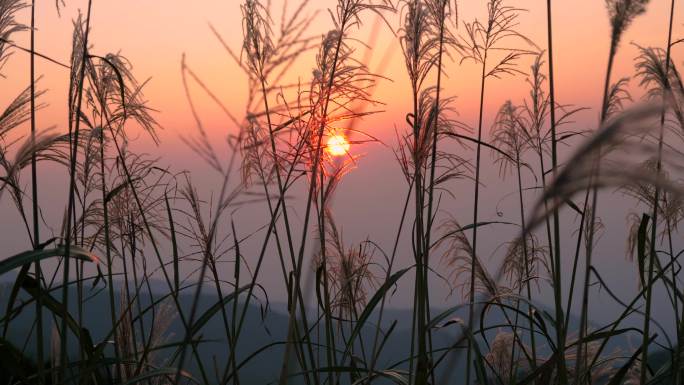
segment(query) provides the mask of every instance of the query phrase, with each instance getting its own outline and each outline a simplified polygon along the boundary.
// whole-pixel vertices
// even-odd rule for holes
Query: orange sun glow
[[[329,137],[327,141],[327,150],[331,155],[336,156],[342,156],[348,153],[350,148],[350,144],[344,136],[336,134]]]

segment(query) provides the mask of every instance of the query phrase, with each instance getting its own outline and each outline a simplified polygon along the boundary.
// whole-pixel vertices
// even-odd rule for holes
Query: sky
[[[242,41],[240,0],[201,0],[192,2],[169,0],[134,0],[94,1],[92,10],[91,50],[100,55],[116,51],[129,59],[139,80],[149,79],[143,91],[160,126],[160,145],[156,146],[143,134],[139,134],[135,149],[160,157],[160,162],[176,170],[187,170],[203,195],[207,198],[219,188],[217,178],[181,140],[196,135],[196,126],[183,88],[180,69],[182,57],[234,115],[244,116],[247,79],[210,29],[211,25],[235,52],[240,52]],[[381,142],[352,146],[351,153],[359,156],[355,169],[343,178],[334,201],[334,216],[347,242],[354,243],[370,238],[386,249],[391,249],[407,187],[393,153],[396,143],[396,133],[406,130],[405,116],[411,107],[410,88],[398,40],[399,15],[387,15],[385,22],[367,13],[360,28],[351,32],[358,59],[370,54],[369,69],[376,72],[383,61],[387,63],[372,97],[383,103],[377,107],[383,111],[363,119],[358,127],[377,138]],[[556,96],[558,103],[587,108],[576,116],[574,128],[595,128],[598,117],[597,107],[601,98],[609,45],[609,25],[604,2],[599,0],[558,0],[553,2]],[[88,2],[67,0],[58,14],[53,1],[38,1],[36,23],[36,50],[61,62],[68,62],[71,45],[72,21]],[[636,45],[664,47],[667,35],[668,1],[652,1],[646,13],[635,20],[621,41],[612,80],[633,74]],[[464,62],[455,51],[446,63],[444,93],[454,99],[455,118],[472,128],[477,124],[479,89],[479,68],[474,62]],[[38,128],[66,129],[66,89],[69,71],[39,59],[36,73],[43,75],[38,87],[49,90],[43,101],[50,104],[38,114]],[[481,219],[517,218],[514,203],[506,194],[514,190],[513,179],[501,179],[489,156],[484,155],[483,200],[493,202],[482,210]],[[498,107],[508,99],[520,104],[528,93],[525,74],[490,80],[486,88],[484,129],[486,137]],[[602,240],[606,258],[596,260],[611,281],[626,288],[634,288],[633,267],[624,259],[624,232],[606,233]],[[226,151],[225,138],[237,130],[218,107],[194,83],[189,88],[205,128],[218,147]],[[518,29],[542,49],[546,49],[546,0],[521,0],[508,2],[521,9]],[[5,78],[0,80],[0,105],[4,105],[28,83],[28,55],[17,51],[3,71]],[[467,224],[471,215],[472,181],[459,181],[452,186],[452,195],[440,208],[443,214],[453,216]],[[322,36],[331,26],[326,9],[336,3],[331,0],[309,2],[304,12],[316,15],[309,31],[312,37]],[[461,1],[458,5],[458,20],[452,20],[455,35],[464,33],[463,23],[485,17],[485,1]],[[28,241],[7,219],[0,222],[0,241],[5,249],[20,251],[27,247]],[[42,168],[41,175],[56,189],[42,190],[42,202],[65,202],[66,190],[58,174]],[[245,234],[263,224],[266,214],[262,209],[249,207],[236,212]],[[308,81],[314,66],[313,50],[297,63],[284,82]],[[608,228],[625,229],[625,206],[609,203],[601,215]],[[514,234],[509,228],[483,229],[484,237],[497,240],[483,245],[483,255],[495,254],[499,243]],[[281,289],[277,266],[265,267],[265,286]],[[472,160],[475,151],[453,144],[445,145]],[[273,0],[274,24],[278,26],[283,0]],[[49,219],[57,227],[63,207],[56,204]],[[681,64],[684,53],[684,43],[673,50],[674,63]],[[28,46],[28,33],[15,36],[16,44]],[[684,37],[684,26],[675,22],[674,38]],[[447,303],[454,300],[442,286],[438,295]],[[636,100],[642,93],[633,79],[630,86]],[[527,73],[532,57],[520,61],[520,69]],[[399,307],[410,304],[400,296],[392,302]],[[399,265],[409,264],[410,255],[399,255]],[[576,223],[567,215],[567,234]],[[299,3],[291,0],[286,12],[292,12]],[[683,15],[684,8],[679,4],[674,15]],[[19,16],[28,23],[28,11],[22,11]],[[0,213],[14,215],[7,206]]]

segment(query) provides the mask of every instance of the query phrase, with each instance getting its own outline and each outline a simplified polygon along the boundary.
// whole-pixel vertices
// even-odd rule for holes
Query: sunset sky
[[[180,59],[186,53],[188,63],[236,115],[242,114],[246,89],[245,78],[208,27],[212,24],[232,49],[239,53],[242,41],[240,1],[229,0],[188,3],[154,0],[140,1],[93,1],[91,42],[95,53],[119,52],[130,60],[139,79],[152,78],[145,90],[151,105],[160,112],[156,116],[165,131],[161,136],[166,145],[177,146],[177,137],[194,128],[180,80]],[[604,2],[599,0],[577,0],[554,2],[554,34],[557,86],[557,98],[561,103],[594,107],[600,96],[608,50],[609,28]],[[392,80],[380,82],[375,97],[386,105],[387,112],[370,119],[366,129],[383,138],[390,138],[395,124],[400,125],[410,100],[404,96],[409,86],[397,39],[389,29],[399,29],[399,15],[388,15],[389,26],[382,24],[371,54],[370,69],[375,71],[385,55],[391,55],[383,75]],[[68,1],[59,15],[52,1],[38,2],[36,46],[40,52],[63,62],[68,62],[71,45],[72,21],[80,8],[85,13],[86,1]],[[668,3],[661,1],[651,1],[646,14],[637,18],[626,34],[620,47],[613,79],[632,74],[635,49],[631,44],[664,46],[667,30]],[[465,122],[474,126],[479,83],[477,66],[470,61],[459,66],[460,57],[454,53],[452,62],[447,62],[446,94],[457,97],[456,108]],[[51,90],[46,100],[52,105],[41,114],[40,125],[64,127],[62,91],[68,80],[68,72],[50,63],[38,60],[37,73],[45,75],[40,85]],[[547,47],[546,37],[545,0],[510,1],[510,5],[527,10],[521,13],[519,30],[543,49]],[[524,76],[491,82],[488,92],[488,111],[493,112],[506,99],[520,100],[526,93]],[[5,69],[3,101],[27,83],[28,74],[21,75],[28,61],[27,55],[17,52]],[[329,19],[326,8],[335,4],[333,0],[310,1],[306,13],[319,12],[309,33],[317,37],[328,31]],[[459,12],[458,33],[463,33],[462,23],[485,17],[485,1],[458,2]],[[231,130],[218,112],[208,106],[202,115],[211,132],[220,135]],[[287,80],[308,80],[314,65],[312,54],[300,61]],[[363,28],[352,35],[361,41],[368,42],[376,17],[367,13]],[[273,3],[274,27],[279,23],[283,0],[277,0]],[[683,27],[675,23],[674,38],[684,35]],[[27,33],[15,37],[17,42],[27,46]],[[364,58],[366,48],[357,45],[357,58]],[[289,0],[288,12],[292,12],[299,3],[295,0]],[[680,55],[684,45],[674,49],[675,63]],[[521,63],[520,70],[527,70],[531,59]]]
[[[119,52],[129,59],[139,80],[150,79],[145,88],[145,95],[162,129],[160,146],[155,148],[143,134],[134,148],[159,156],[162,163],[176,170],[190,170],[193,179],[207,196],[216,188],[215,177],[180,139],[196,134],[196,126],[190,111],[181,81],[181,58],[185,54],[187,63],[237,117],[245,115],[246,78],[211,31],[211,24],[235,52],[240,52],[242,41],[240,0],[204,0],[189,2],[166,0],[94,0],[93,4],[90,39],[95,53]],[[358,127],[384,142],[351,147],[351,154],[362,155],[353,171],[345,177],[335,198],[335,216],[350,244],[371,237],[384,247],[390,248],[407,188],[392,151],[397,146],[395,133],[407,130],[405,116],[411,105],[410,88],[398,40],[392,31],[399,28],[399,15],[387,15],[388,25],[367,13],[363,27],[352,35],[363,42],[372,42],[369,67],[374,72],[385,58],[387,64],[373,96],[383,104],[376,107],[385,111],[361,120]],[[609,24],[603,0],[561,0],[554,2],[554,41],[557,102],[589,109],[576,116],[574,129],[594,128],[598,117],[597,107],[601,96],[609,45]],[[71,46],[72,22],[81,8],[84,12],[88,2],[67,0],[59,16],[53,1],[38,1],[36,50],[63,63],[68,63]],[[663,47],[667,38],[668,2],[654,0],[649,4],[647,13],[637,18],[622,40],[612,80],[633,74],[636,49],[632,44]],[[460,63],[461,58],[454,52],[446,65],[447,78],[443,93],[456,98],[453,106],[459,114],[458,119],[471,127],[476,127],[479,92],[479,67],[471,62]],[[49,62],[37,59],[37,73],[43,75],[38,87],[50,90],[42,100],[50,104],[37,116],[38,127],[66,131],[66,91],[68,71]],[[520,104],[529,92],[524,75],[488,82],[485,110],[485,136],[499,107],[507,99]],[[237,130],[214,103],[195,84],[190,86],[204,126],[220,148],[226,137]],[[509,3],[527,10],[521,13],[519,31],[531,39],[542,49],[546,49],[546,0],[522,0]],[[16,51],[4,70],[5,79],[0,79],[0,103],[4,105],[28,83],[28,55]],[[485,155],[484,199],[498,203],[512,188],[512,180],[501,181],[489,155]],[[441,209],[469,223],[472,182],[465,180],[454,185],[455,199],[449,199]],[[331,26],[326,8],[335,4],[334,0],[310,1],[305,12],[318,14],[310,30],[312,36],[322,36]],[[463,33],[462,23],[485,17],[485,1],[460,1],[456,34]],[[307,81],[311,77],[315,53],[312,49],[290,72],[287,82]],[[245,221],[244,234],[262,222],[264,213],[242,210],[237,214]],[[26,246],[25,239],[16,240],[10,229],[0,229],[0,241],[8,245],[6,249],[19,250]],[[611,218],[610,205],[605,205],[604,222],[615,222],[617,229],[625,229],[623,211]],[[604,239],[622,261],[624,244],[611,245],[612,234],[607,234]],[[272,0],[275,28],[280,20],[282,0]],[[684,43],[673,49],[674,62],[679,66],[684,56]],[[50,197],[44,190],[40,199],[63,201],[66,190]],[[472,159],[474,151],[454,144],[453,149]],[[28,47],[28,33],[15,37],[16,44]],[[675,23],[674,38],[684,38],[684,26]],[[356,57],[360,59],[368,54],[365,46],[356,44]],[[498,217],[492,204],[482,214],[482,218]],[[521,60],[519,70],[528,71],[532,57]],[[503,201],[501,208],[505,215],[515,215],[515,210],[506,210],[510,202]],[[508,228],[490,231],[495,236],[512,234]],[[631,85],[635,99],[642,95],[633,79]],[[483,254],[494,253],[496,245],[484,245]],[[619,271],[610,268],[607,276],[618,279]],[[290,1],[287,13],[298,7],[297,1]],[[53,212],[53,224],[62,212],[61,208]],[[614,262],[598,260],[597,265],[609,266]],[[675,15],[684,15],[684,7],[680,4]],[[28,23],[27,10],[19,14]],[[9,226],[13,221],[1,221],[0,226]],[[458,201],[461,191],[468,201]],[[376,38],[369,37],[373,31],[380,31]],[[410,255],[400,256],[404,264]]]

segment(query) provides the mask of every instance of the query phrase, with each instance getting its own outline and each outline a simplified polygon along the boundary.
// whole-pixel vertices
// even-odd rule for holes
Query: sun
[[[347,140],[343,135],[331,135],[327,141],[326,149],[331,155],[336,156],[342,156],[347,154],[350,148],[350,144]]]

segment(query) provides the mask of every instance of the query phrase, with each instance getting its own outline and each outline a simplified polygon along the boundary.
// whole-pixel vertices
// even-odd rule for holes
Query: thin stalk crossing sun
[[[350,144],[344,135],[339,134],[335,134],[330,136],[327,141],[326,149],[328,153],[334,156],[342,156],[348,153],[350,148]]]

